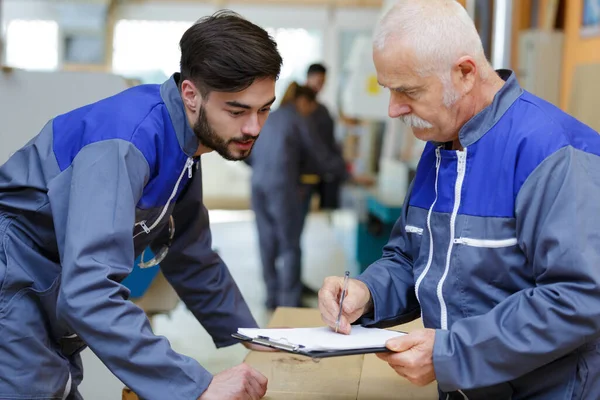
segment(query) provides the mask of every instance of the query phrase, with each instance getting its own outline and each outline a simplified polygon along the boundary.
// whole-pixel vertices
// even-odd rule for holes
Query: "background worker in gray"
[[[428,142],[419,161],[416,176],[382,257],[349,283],[340,330],[349,334],[352,323],[389,326],[421,317],[425,328],[388,341],[387,346],[393,353],[379,355],[399,375],[420,386],[437,380],[440,399],[600,399],[600,134],[549,103],[521,89],[513,71],[493,69],[487,62],[479,36],[465,9],[453,0],[400,0],[391,9],[375,28],[373,57],[379,83],[390,90],[389,115],[411,125],[415,137]],[[339,308],[337,303],[343,279],[327,278],[320,292],[320,308],[327,325],[334,327]]]
[[[310,163],[306,163],[302,172],[303,175],[310,175],[315,174],[319,177],[317,183],[311,183],[310,177],[307,177],[307,190],[305,190],[304,205],[305,214],[309,212],[311,198],[314,193],[319,193],[319,209],[335,209],[339,207],[339,194],[343,181],[334,175],[328,173],[320,175],[312,168]],[[329,152],[329,156],[342,160],[344,160],[342,151],[335,137],[335,123],[327,107],[320,102],[317,102],[317,106],[313,112],[308,116],[325,150]],[[318,94],[321,92],[326,82],[327,74],[327,70],[325,66],[319,63],[310,65],[307,71],[306,85]]]
[[[286,92],[285,101],[269,118],[262,131],[260,140],[256,142],[250,161],[252,168],[252,207],[255,213],[263,271],[263,276],[267,290],[267,308],[273,309],[279,306],[297,307],[302,305],[301,260],[300,238],[302,230],[303,216],[300,178],[302,164],[309,163],[319,174],[330,173],[344,180],[347,175],[343,160],[329,157],[329,153],[319,145],[320,140],[306,118],[316,108],[316,93],[309,88],[292,83]]]
[[[142,85],[51,119],[41,132],[0,167],[0,399],[81,399],[77,388],[83,377],[79,352],[87,345],[123,383],[144,399],[168,400],[257,399],[265,395],[267,380],[261,373],[243,364],[213,376],[196,361],[175,352],[164,337],[155,336],[144,312],[128,300],[129,292],[120,282],[131,272],[136,257],[150,245],[165,276],[220,348],[238,342],[230,336],[240,327],[257,325],[224,262],[211,248],[211,235],[207,211],[203,204],[200,156],[213,150],[229,160],[246,159],[268,115],[282,61],[272,38],[261,28],[230,12],[221,12],[199,21],[186,31],[181,40],[181,70],[161,85]]]

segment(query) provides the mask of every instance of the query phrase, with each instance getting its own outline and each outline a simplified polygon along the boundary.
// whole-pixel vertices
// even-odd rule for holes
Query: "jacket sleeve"
[[[212,337],[216,347],[228,346],[240,342],[230,336],[241,327],[258,327],[238,287],[226,265],[217,253],[213,252],[208,213],[202,202],[202,181],[201,170],[196,170],[192,178],[175,207],[173,214],[176,229],[173,243],[166,257],[161,263],[161,269],[182,300]]]
[[[48,193],[53,213],[62,266],[61,287],[57,302],[57,316],[66,322],[115,375],[142,398],[197,399],[209,384],[213,377],[194,360],[174,352],[165,338],[154,335],[145,313],[128,300],[129,292],[120,282],[131,272],[134,263],[133,228],[135,221],[135,208],[149,174],[149,167],[142,153],[130,143],[120,140],[108,140],[87,145],[77,155],[70,166],[53,181]]]
[[[349,178],[344,159],[337,154],[330,150],[325,141],[319,135],[314,122],[307,118],[299,118],[298,125],[301,132],[300,136],[305,153],[320,175],[326,175],[334,177],[337,180],[345,180]]]
[[[420,306],[416,297],[413,270],[413,259],[409,253],[410,239],[405,230],[409,199],[407,194],[403,207],[403,213],[394,226],[389,241],[383,249],[383,254],[381,258],[369,266],[358,278],[367,285],[371,294],[374,308],[372,312],[359,319],[357,323],[369,326],[388,327],[412,321],[420,316]],[[412,185],[406,193],[411,193]]]
[[[600,157],[571,148],[565,147],[547,159],[529,176],[520,190],[516,202],[517,239],[529,262],[535,282],[535,286],[513,294],[486,314],[459,320],[448,331],[436,330],[433,360],[438,382],[444,391],[489,386],[514,379],[558,359],[599,336],[600,328],[600,203]]]

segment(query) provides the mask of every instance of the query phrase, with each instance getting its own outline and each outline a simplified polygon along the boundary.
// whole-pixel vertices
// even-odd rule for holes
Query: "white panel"
[[[527,30],[521,32],[519,38],[519,82],[524,89],[552,103],[557,106],[559,106],[561,84],[563,45],[564,41],[564,33],[557,31],[535,30]]]

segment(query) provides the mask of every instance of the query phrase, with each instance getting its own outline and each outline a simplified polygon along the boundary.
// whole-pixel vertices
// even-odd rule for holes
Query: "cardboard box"
[[[374,355],[338,357],[321,360],[317,362],[305,357],[284,353],[250,352],[244,361],[257,369],[269,379],[268,390],[265,400],[302,400],[307,399],[324,400],[329,399],[338,400],[433,399],[438,399],[437,385],[435,382],[425,387],[417,387],[398,375],[384,362]],[[277,308],[268,327],[314,327],[323,325],[318,309]],[[419,320],[393,328],[398,330],[409,331],[423,327]]]
[[[417,387],[398,375],[384,362],[374,355],[363,355],[329,358],[316,361],[309,358],[282,352],[261,352],[251,351],[244,361],[268,377],[268,391],[265,400],[357,400],[438,399],[437,385],[435,382],[425,387]],[[269,328],[306,327],[323,326],[318,309],[278,308],[269,324]],[[398,326],[393,329],[409,332],[423,327],[421,321],[417,320],[407,324]],[[126,388],[123,392],[122,400],[140,400],[133,392]]]

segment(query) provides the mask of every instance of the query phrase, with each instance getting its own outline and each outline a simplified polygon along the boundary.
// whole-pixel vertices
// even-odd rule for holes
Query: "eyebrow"
[[[388,89],[398,92],[405,92],[422,89],[423,86],[400,86],[398,87],[391,87]],[[385,88],[387,87],[379,82],[378,82],[380,86],[381,86]]]
[[[249,110],[253,108],[249,105],[245,104],[235,101],[230,101],[226,102],[226,104],[232,107],[245,109]],[[276,98],[275,96],[274,98],[261,107],[260,106],[261,109],[268,106],[273,104],[275,102]]]

